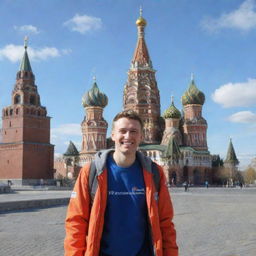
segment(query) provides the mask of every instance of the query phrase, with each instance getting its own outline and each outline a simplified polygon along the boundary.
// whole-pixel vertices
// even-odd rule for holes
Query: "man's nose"
[[[131,132],[129,131],[128,130],[125,134],[125,138],[130,138],[131,136]]]

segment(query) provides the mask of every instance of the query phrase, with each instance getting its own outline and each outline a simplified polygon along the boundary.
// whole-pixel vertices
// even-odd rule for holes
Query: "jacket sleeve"
[[[90,214],[90,197],[88,185],[89,165],[84,166],[80,172],[74,187],[70,200],[67,212],[66,221],[65,220],[66,235],[64,243],[65,256],[81,256],[85,254],[86,248],[86,238],[88,231],[88,226]]]
[[[159,199],[158,205],[159,209],[159,213],[160,227],[162,235],[163,247],[163,256],[178,256],[178,247],[176,241],[176,231],[174,226],[173,219],[174,214],[173,207],[170,195],[168,189],[166,180],[165,176],[161,167],[159,167],[160,177]]]

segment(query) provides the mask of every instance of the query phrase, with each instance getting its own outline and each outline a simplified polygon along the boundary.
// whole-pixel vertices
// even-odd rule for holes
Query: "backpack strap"
[[[157,164],[156,163],[152,161],[151,165],[153,176],[153,178],[155,186],[157,192],[159,192],[160,188],[160,175]]]
[[[90,165],[89,176],[89,192],[91,200],[91,206],[93,203],[94,199],[98,185],[97,175],[96,175],[97,173],[96,166],[94,161],[92,161]]]

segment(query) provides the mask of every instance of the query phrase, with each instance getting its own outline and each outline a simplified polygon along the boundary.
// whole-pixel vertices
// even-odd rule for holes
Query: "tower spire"
[[[232,164],[235,166],[239,164],[239,160],[237,158],[234,147],[232,142],[232,138],[230,137],[229,145],[226,158],[225,161],[225,163]]]
[[[138,31],[138,38],[136,47],[132,61],[132,66],[135,67],[144,67],[142,68],[148,67],[152,68],[152,65],[148,51],[144,37],[144,33],[145,27],[147,24],[146,20],[142,17],[142,7],[140,7],[140,15],[136,22],[137,27]]]
[[[142,119],[145,124],[143,131],[144,137],[143,143],[151,143],[151,144],[160,142],[163,128],[163,123],[160,117],[160,97],[155,76],[155,71],[152,67],[152,65],[144,37],[144,30],[147,23],[145,19],[142,16],[142,8],[140,8],[140,15],[136,22],[137,27],[138,31],[138,36],[137,43],[133,58],[131,62],[131,66],[128,72],[128,79],[126,84],[125,84],[123,101],[124,109],[125,110],[131,109],[135,111],[140,115]]]
[[[32,70],[28,56],[27,51],[28,43],[28,39],[27,35],[24,39],[24,49],[25,49],[23,57],[21,62],[19,71],[25,71],[32,72]]]

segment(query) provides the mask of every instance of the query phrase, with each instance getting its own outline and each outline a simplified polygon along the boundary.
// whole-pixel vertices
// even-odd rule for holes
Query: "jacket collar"
[[[95,164],[97,172],[97,175],[100,175],[106,167],[106,163],[108,155],[112,152],[114,152],[114,149],[109,149],[107,150],[103,150],[96,153],[95,158]],[[142,153],[138,151],[136,152],[136,156],[144,170],[149,171],[147,172],[152,172],[151,163],[152,165],[152,160],[148,157],[146,156]]]

